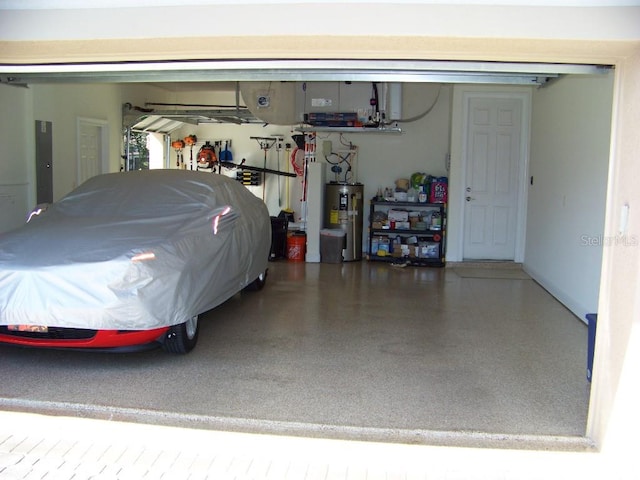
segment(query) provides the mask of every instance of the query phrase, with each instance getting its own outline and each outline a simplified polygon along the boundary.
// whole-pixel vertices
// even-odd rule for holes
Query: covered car
[[[128,348],[145,344],[161,343],[168,352],[186,353],[194,347],[198,334],[198,315],[219,305],[243,289],[261,289],[266,278],[271,238],[270,216],[264,203],[234,179],[210,173],[179,170],[151,170],[99,175],[92,178],[38,215],[36,210],[24,226],[0,236],[0,342],[31,346],[78,348]]]

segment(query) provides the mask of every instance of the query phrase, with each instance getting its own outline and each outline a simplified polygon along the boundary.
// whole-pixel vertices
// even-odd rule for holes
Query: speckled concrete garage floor
[[[411,442],[454,443],[462,438],[533,438],[551,436],[580,439],[585,431],[589,389],[585,376],[587,327],[526,275],[463,276],[453,268],[396,268],[384,263],[309,264],[280,261],[271,263],[267,285],[261,292],[241,294],[202,317],[199,344],[191,354],[177,357],[158,350],[131,354],[113,354],[0,348],[3,367],[0,374],[0,408],[39,411],[234,430]]]

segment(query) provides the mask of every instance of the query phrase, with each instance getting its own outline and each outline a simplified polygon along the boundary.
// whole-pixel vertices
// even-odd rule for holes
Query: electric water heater
[[[363,185],[358,183],[354,184],[332,182],[326,185],[325,194],[324,227],[330,229],[342,229],[345,233],[345,243],[343,249],[343,261],[349,261],[362,260],[363,206],[364,202],[363,195]]]

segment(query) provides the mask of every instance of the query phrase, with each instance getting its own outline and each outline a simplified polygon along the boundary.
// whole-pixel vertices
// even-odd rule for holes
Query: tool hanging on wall
[[[297,134],[291,136],[297,146],[293,150],[290,157],[290,163],[293,168],[294,174],[297,177],[301,177],[302,181],[302,188],[304,189],[305,158],[305,134]],[[300,217],[303,218],[305,212],[301,209],[305,206],[301,199],[301,204]]]
[[[304,161],[304,157],[305,139],[304,134],[298,134],[294,135],[291,135],[296,144],[296,148],[294,148],[291,154],[290,161],[295,173],[299,176],[303,176]]]
[[[238,164],[231,162],[219,162],[221,167],[223,167],[231,169],[240,168],[243,170],[272,174],[291,177],[296,177],[295,173],[280,171],[267,168],[257,167],[253,166],[245,165],[246,159],[244,159]]]
[[[263,174],[262,185],[263,189],[262,196],[262,200],[265,201],[266,195],[266,185],[264,173],[266,172],[267,158],[267,152],[271,149],[278,139],[277,137],[256,137],[252,136],[249,138],[256,140],[260,146],[264,153],[263,166]]]
[[[198,164],[198,169],[203,168],[210,169],[215,169],[215,166],[218,162],[217,154],[216,154],[214,145],[211,145],[209,141],[206,141],[204,145],[199,149],[197,158]]]
[[[233,161],[233,157],[232,153],[230,149],[231,145],[231,140],[226,140],[224,150],[221,151],[219,156],[219,160],[222,162],[231,162]]]
[[[307,201],[308,179],[308,164],[316,161],[316,132],[308,132],[305,134],[304,155],[304,163],[302,192],[301,209],[301,221],[306,224],[307,212]]]
[[[282,144],[283,138],[279,136],[275,143],[277,158],[277,170],[280,170],[280,157],[282,148]],[[278,199],[278,205],[281,209],[282,205],[282,196],[281,187],[280,176],[277,177]]]
[[[305,157],[303,148],[295,148],[291,154],[291,160],[290,162],[293,168],[296,175],[299,176],[303,176],[304,172],[304,163]]]
[[[176,166],[179,168],[184,168],[184,165],[183,150],[185,146],[185,142],[183,140],[179,139],[172,142],[171,145],[174,149],[176,153]]]
[[[197,142],[197,136],[192,134],[184,138],[184,143],[190,147],[190,170],[193,170],[193,148],[194,146]]]
[[[213,151],[216,156],[216,160],[215,163],[217,165],[220,158],[220,154],[222,150],[222,141],[214,141]],[[212,173],[216,173],[216,166],[214,165],[212,168]],[[218,173],[220,173],[221,169],[220,168]]]
[[[286,206],[284,210],[285,213],[291,214],[294,212],[290,208],[290,186],[291,180],[288,178],[286,181]],[[291,159],[291,144],[286,142],[285,147],[285,154],[287,159]],[[286,170],[289,174],[290,166],[289,161],[286,162],[287,169]]]
[[[241,170],[236,173],[236,178],[242,185],[249,186],[260,186],[260,178],[261,176],[259,172],[252,171],[246,170]]]

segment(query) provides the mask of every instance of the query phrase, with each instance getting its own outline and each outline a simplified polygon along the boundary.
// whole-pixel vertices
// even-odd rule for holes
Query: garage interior
[[[17,73],[8,66],[79,68],[83,62],[135,62],[171,61],[174,65],[158,65],[158,72],[175,68],[175,61],[218,59],[359,59],[423,59],[475,60],[497,62],[522,61],[614,65],[612,103],[608,85],[585,94],[581,87],[591,83],[572,77],[533,92],[530,161],[535,184],[528,191],[528,208],[538,208],[537,222],[527,231],[526,246],[540,246],[537,257],[524,256],[526,271],[549,290],[566,305],[580,304],[557,288],[571,286],[574,280],[597,279],[591,267],[586,274],[580,267],[602,265],[598,306],[598,328],[586,434],[595,447],[592,453],[557,452],[552,449],[523,450],[453,448],[361,442],[357,453],[352,442],[267,435],[259,442],[246,440],[249,435],[210,431],[188,430],[180,437],[171,428],[156,444],[181,444],[180,448],[191,448],[185,438],[200,442],[202,450],[222,452],[232,442],[243,461],[251,452],[299,460],[313,452],[318,463],[351,464],[354,453],[364,466],[396,464],[402,472],[407,462],[417,467],[419,478],[631,478],[637,469],[634,462],[640,398],[638,386],[640,359],[638,264],[638,246],[611,241],[640,239],[637,201],[640,90],[639,9],[636,1],[534,2],[525,0],[452,2],[430,1],[361,2],[354,0],[335,2],[268,0],[261,2],[230,2],[223,0],[140,2],[96,0],[82,5],[66,0],[40,0],[26,2],[6,1],[0,8],[2,72]],[[44,85],[18,89],[0,83],[0,137],[3,147],[0,156],[0,232],[21,224],[36,200],[34,162],[34,121],[52,121],[55,133],[54,191],[57,198],[72,188],[78,177],[75,161],[78,118],[97,126],[110,140],[106,169],[117,171],[120,165],[122,104],[163,100],[147,85],[115,85],[105,77],[100,85]],[[32,430],[57,437],[57,431],[68,433],[83,416],[93,415],[73,404],[64,404],[50,415],[32,415]],[[30,352],[2,349],[3,362],[11,354],[13,371],[3,369],[2,379],[14,388],[16,377],[28,378],[35,368],[23,369]],[[137,437],[142,447],[161,428],[123,423],[111,439]],[[26,414],[15,413],[16,407],[7,406],[3,414],[3,432],[24,435]],[[84,420],[90,442],[119,423]],[[451,127],[451,164],[458,167],[455,147],[459,145],[460,124]],[[71,356],[65,366],[56,364],[68,380],[70,367],[97,357]],[[455,204],[450,204],[449,239],[462,238],[456,227]],[[24,390],[0,389],[4,401],[28,397]],[[453,186],[460,173],[450,172],[451,192],[459,192],[458,204],[464,201],[464,185]],[[585,231],[577,225],[593,212],[598,227]],[[391,161],[376,164],[383,185],[398,173],[379,170]],[[606,188],[604,228],[596,217],[603,202],[600,188]],[[461,85],[452,87],[454,112],[460,105]],[[448,250],[447,273],[457,260],[455,245]],[[609,157],[608,171],[601,171],[591,160]],[[585,132],[611,133],[611,138],[601,143]],[[336,478],[360,478],[367,474],[355,469]],[[101,376],[105,381],[120,378],[115,367]],[[292,478],[303,478],[307,468],[298,469]],[[382,144],[407,137],[391,135]],[[595,114],[611,107],[611,116]],[[329,468],[321,478],[335,478]],[[48,366],[42,363],[36,373],[41,374]],[[604,142],[611,146],[607,153],[600,146]],[[593,298],[592,289],[580,298]],[[567,188],[566,200],[557,194]],[[129,361],[137,369],[138,356]],[[107,355],[102,366],[116,357]],[[365,157],[376,158],[374,148]],[[573,318],[580,326],[581,312]],[[275,265],[293,267],[286,261]],[[176,102],[169,92],[167,102]],[[594,197],[588,193],[597,184]],[[253,80],[239,77],[225,80]]]
[[[590,387],[585,377],[587,338],[584,314],[596,311],[599,283],[607,176],[613,72],[564,75],[539,85],[404,82],[401,111],[414,121],[401,123],[402,132],[319,131],[318,138],[339,145],[345,141],[358,145],[358,180],[364,184],[365,202],[397,179],[419,172],[449,177],[447,268],[397,267],[364,259],[339,265],[281,260],[272,262],[267,287],[257,295],[240,295],[206,315],[197,349],[185,358],[167,357],[160,352],[118,355],[26,351],[3,348],[3,358],[30,374],[3,382],[3,407],[20,409],[75,412],[84,415],[235,430],[450,445],[540,446],[552,442],[555,448],[588,449],[585,433]],[[238,82],[71,83],[38,80],[25,89],[0,84],[2,101],[29,109],[26,119],[52,121],[54,153],[52,179],[54,199],[60,198],[93,172],[119,170],[124,163],[123,104],[185,111],[184,105],[238,105]],[[531,99],[526,170],[520,174],[527,187],[522,240],[512,257],[490,262],[466,258],[458,243],[463,232],[460,157],[461,103],[469,91],[491,97],[518,94]],[[194,134],[202,141],[230,140],[236,159],[245,158],[247,164],[262,165],[263,152],[253,137],[281,138],[288,144],[299,127],[255,120],[268,112],[236,112],[236,116],[193,123],[187,121],[135,126],[162,134],[163,167],[175,168],[177,152],[167,148],[168,141]],[[267,178],[265,200],[273,216],[287,206],[299,213],[299,180],[276,182],[275,176]],[[12,216],[3,218],[3,231],[17,225],[33,201],[33,184],[6,182],[2,197],[11,203]],[[78,127],[82,121],[96,126],[102,140],[97,169],[84,169],[78,153]],[[250,86],[269,93],[272,102],[288,88],[271,88],[271,81],[259,81]],[[286,156],[273,150],[264,164],[277,170],[285,169]],[[114,395],[105,379],[139,387]],[[16,164],[8,173],[18,178],[35,167]],[[79,368],[70,379],[63,371],[71,361]],[[369,248],[365,232],[362,251]],[[325,84],[348,84],[336,79]]]

